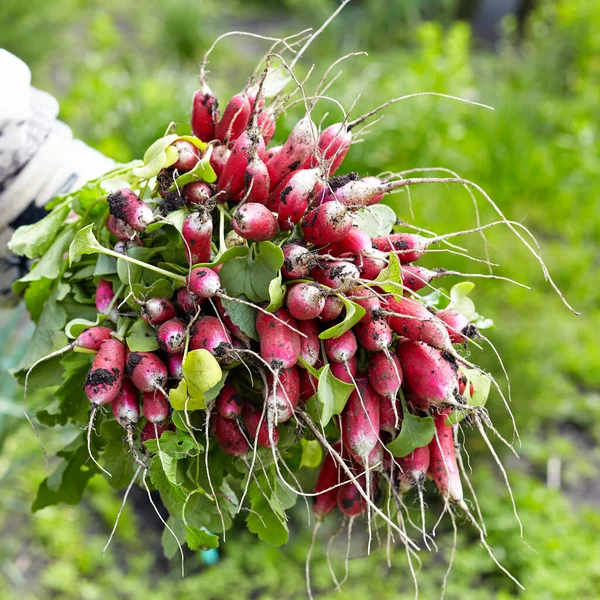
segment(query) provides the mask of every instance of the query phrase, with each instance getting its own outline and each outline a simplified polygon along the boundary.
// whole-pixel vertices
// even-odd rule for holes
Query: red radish
[[[380,399],[380,429],[389,433],[394,437],[398,434],[400,425],[402,418],[402,408],[400,400],[397,398],[382,397]]]
[[[246,455],[250,447],[236,420],[225,418],[218,413],[213,416],[213,426],[216,439],[219,446],[224,452],[233,456],[242,456]]]
[[[279,195],[276,210],[278,214],[278,219],[279,225],[282,230],[291,230],[300,221],[307,211],[310,202],[314,194],[316,186],[321,176],[321,170],[316,169],[301,169],[295,172],[287,182],[286,186]]]
[[[267,422],[267,417],[265,413],[261,423],[262,412],[251,402],[246,400],[243,407],[242,418],[244,426],[249,436],[252,440],[256,440],[259,445],[266,448],[271,448],[271,444]],[[276,427],[273,427],[271,434],[274,444],[277,445],[279,438],[279,433]]]
[[[338,379],[349,384],[353,384],[353,379],[355,379],[357,370],[357,361],[356,356],[354,356],[345,363],[339,362],[334,362],[330,363],[330,369],[332,374]]]
[[[320,191],[315,201],[318,205],[336,200],[335,193],[334,191],[352,181],[360,180],[360,175],[356,172],[350,172],[350,173],[343,175],[331,177],[328,182],[327,187]]]
[[[352,330],[348,330],[336,338],[332,338],[325,340],[325,350],[329,359],[335,362],[342,363],[346,363],[354,357],[358,348],[356,338]]]
[[[405,289],[413,291],[418,291],[429,285],[432,280],[446,274],[443,269],[437,270],[430,270],[417,265],[405,265],[401,267],[402,283]]]
[[[341,256],[351,254],[359,259],[358,265],[361,266],[362,256],[373,251],[371,239],[367,233],[359,229],[353,225],[346,236],[329,247],[324,250],[334,256]]]
[[[170,411],[170,406],[168,400],[160,393],[155,390],[148,392],[144,392],[142,396],[142,413],[149,423],[162,423],[169,417]]]
[[[104,279],[100,279],[96,288],[95,303],[98,313],[108,316],[106,317],[115,323],[118,316],[116,305],[111,307],[115,296],[113,289],[112,283]]]
[[[301,402],[306,403],[311,397],[317,393],[318,380],[306,370],[300,368],[299,373],[299,398]]]
[[[130,352],[127,361],[127,370],[135,386],[142,392],[153,392],[164,387],[168,378],[167,366],[155,355],[149,352]]]
[[[216,297],[215,302],[218,311],[224,324],[231,334],[235,338],[243,343],[243,347],[248,348],[250,344],[251,340],[247,334],[243,332],[241,328],[232,321],[227,310],[223,304],[220,298]]]
[[[241,416],[243,407],[243,398],[231,383],[226,382],[218,396],[215,405],[217,413],[222,417],[226,419],[232,419]]]
[[[396,474],[400,492],[405,493],[414,487],[420,488],[424,485],[426,476],[430,466],[430,451],[429,446],[414,449],[409,455],[395,459],[400,471]]]
[[[360,322],[367,323],[373,320],[373,311],[378,311],[381,307],[381,302],[375,293],[368,287],[364,287],[362,288],[357,288],[353,289],[351,294],[350,299],[365,309],[365,315],[361,318]]]
[[[159,438],[165,431],[169,430],[174,431],[175,429],[174,425],[165,423],[154,424],[150,422],[147,422],[143,429],[139,440],[143,443],[157,438],[157,434]]]
[[[321,287],[317,284],[304,282],[289,286],[286,296],[286,305],[291,315],[295,318],[302,321],[316,319],[321,313],[325,305],[326,298]]]
[[[249,122],[251,113],[251,105],[247,95],[243,92],[235,95],[231,98],[215,128],[215,138],[225,144],[232,141],[236,141],[246,128]]]
[[[318,142],[318,148],[320,152],[320,157],[329,163],[328,170],[329,176],[333,175],[337,170],[343,161],[351,145],[352,137],[350,132],[347,128],[345,123],[337,123],[331,125],[321,132]],[[303,167],[308,168],[312,166],[318,166],[318,158],[315,156],[310,156],[304,163]]]
[[[98,351],[105,341],[111,338],[113,331],[107,327],[101,326],[95,326],[83,331],[71,344],[72,347],[82,348],[88,350]]]
[[[459,400],[456,369],[456,361],[450,356],[422,342],[405,341],[397,345],[397,353],[401,363],[406,388],[412,404],[424,410],[447,402],[455,403]]]
[[[270,148],[266,149],[265,163],[281,150],[282,146],[281,145],[279,146],[274,146]],[[263,136],[265,140],[265,143],[268,143],[267,138],[264,134]]]
[[[118,396],[122,384],[125,365],[125,350],[123,344],[116,339],[110,338],[103,343],[94,359],[92,366],[87,375],[84,385],[84,390],[87,397],[94,406],[109,404]]]
[[[282,274],[289,279],[297,279],[306,277],[311,269],[314,265],[315,261],[314,255],[304,246],[296,242],[287,242],[281,247],[284,255],[284,263],[282,267]]]
[[[167,356],[167,365],[169,377],[178,380],[182,380],[183,378],[182,364],[183,360],[183,353],[178,354],[171,354]]]
[[[451,342],[443,322],[433,314],[423,305],[415,300],[405,297],[396,297],[388,296],[385,301],[384,308],[392,314],[389,318],[389,324],[394,332],[413,341],[420,341],[442,350],[453,351]]]
[[[370,206],[378,203],[384,198],[384,193],[380,193],[376,194],[371,194],[367,201],[367,205]],[[378,178],[374,177],[364,177],[362,180],[364,184],[378,185],[382,182]]]
[[[382,443],[378,441],[376,445],[367,457],[365,462],[364,458],[354,453],[350,453],[354,461],[358,464],[366,468],[372,468],[379,464],[383,462],[383,447]]]
[[[277,212],[280,204],[281,193],[285,190],[290,179],[295,175],[296,171],[294,171],[285,176],[277,186],[271,191],[266,204],[270,211]]]
[[[278,231],[277,221],[273,214],[263,204],[252,202],[248,202],[235,211],[232,222],[233,228],[238,235],[251,242],[258,242],[272,240],[276,235]]]
[[[181,310],[185,313],[186,316],[192,316],[196,311],[200,303],[204,299],[200,299],[189,291],[186,287],[182,287],[177,291],[176,298],[177,304]]]
[[[197,164],[200,158],[200,152],[197,146],[186,140],[181,139],[176,141],[171,145],[178,151],[178,157],[176,162],[170,168],[175,169],[181,172],[186,172],[192,170]]]
[[[386,350],[390,345],[392,341],[392,332],[389,326],[385,320],[373,318],[370,322],[366,323],[359,322],[354,328],[360,345],[367,350],[377,352]]]
[[[287,369],[279,370],[277,381],[270,375],[268,379],[270,386],[270,393],[268,397],[268,403],[269,409],[273,411],[274,419],[275,423],[279,423],[284,422],[290,419],[298,405],[299,400],[300,388],[298,369],[294,366]]]
[[[231,152],[227,145],[223,145],[219,146],[216,146],[213,151],[210,158],[210,164],[218,178],[220,178],[222,174],[224,168],[230,156]]]
[[[301,336],[280,321],[283,321],[297,330],[297,324],[295,320],[286,309],[280,308],[274,314],[279,320],[270,315],[259,313],[256,319],[256,327],[260,343],[260,353],[263,359],[269,363],[273,369],[288,369],[296,364],[301,353]]]
[[[257,125],[266,145],[272,140],[275,133],[276,123],[274,116],[270,110],[262,108],[257,112]],[[265,158],[271,158],[269,155]],[[278,150],[281,147],[277,147]]]
[[[458,377],[458,391],[461,396],[464,396],[466,388],[467,380],[467,378],[463,375]],[[475,389],[473,383],[470,383],[469,389],[469,393],[470,397],[472,397],[475,391]]]
[[[302,228],[304,235],[306,241],[320,246],[337,242],[345,237],[352,227],[352,217],[344,205],[337,201],[333,201],[321,205],[310,211],[301,223]]]
[[[192,269],[187,277],[187,287],[190,292],[201,298],[211,298],[217,294],[221,286],[218,274],[213,270],[207,267],[199,267]]]
[[[370,280],[375,280],[383,270],[387,267],[388,261],[384,253],[379,253],[378,251],[372,250],[370,253],[362,257],[361,272],[363,279]]]
[[[300,356],[309,366],[314,366],[319,358],[320,350],[319,329],[316,320],[301,321],[298,322],[298,330],[307,337],[300,337],[301,345],[301,352]]]
[[[215,128],[218,116],[217,108],[218,104],[216,97],[210,88],[204,82],[194,95],[192,107],[191,124],[193,135],[205,142],[211,142],[215,137]]]
[[[345,206],[365,206],[373,204],[381,199],[381,181],[374,177],[368,177],[349,181],[334,191],[335,198]]]
[[[345,477],[342,473],[337,462],[330,453],[327,453],[321,465],[314,491],[316,495],[313,499],[313,512],[316,518],[320,520],[325,518],[335,507],[337,503],[338,490],[337,485],[344,481]],[[332,445],[333,450],[339,454],[342,452],[342,445],[339,440]]]
[[[123,221],[134,229],[140,231],[145,230],[154,220],[154,216],[151,207],[146,204],[129,188],[124,188],[107,196],[110,213],[114,217]]]
[[[162,297],[156,297],[148,300],[143,304],[141,311],[141,315],[144,320],[153,325],[159,325],[166,321],[175,317],[177,313],[174,304],[169,299]]]
[[[311,276],[320,283],[332,289],[339,291],[344,291],[353,288],[360,276],[359,269],[352,263],[344,261],[333,261],[325,263],[321,263],[311,270]]]
[[[477,337],[478,331],[475,325],[469,323],[469,320],[459,312],[451,309],[445,309],[436,312],[436,316],[444,323],[449,334],[450,340],[453,344],[459,344],[467,342],[467,340]]]
[[[190,205],[203,205],[213,194],[213,188],[208,184],[202,181],[193,181],[182,188],[182,195]]]
[[[220,321],[216,317],[210,316],[206,316],[194,322],[190,332],[190,341],[189,346],[191,350],[203,349],[207,350],[220,362],[225,361],[232,346],[232,340],[230,334]]]
[[[162,323],[158,328],[156,336],[158,344],[163,350],[169,354],[178,354],[183,351],[185,345],[186,331],[186,326],[185,322],[179,319],[175,318]]]
[[[342,438],[348,451],[366,459],[379,441],[380,418],[379,409],[379,397],[370,385],[365,376],[359,376],[356,380],[357,388],[350,396],[345,407],[340,416]]]
[[[340,511],[345,515],[351,518],[362,515],[367,510],[367,503],[357,487],[360,486],[364,491],[366,484],[365,474],[361,474],[355,481],[348,481],[341,486],[338,490],[337,497],[337,504]]]
[[[112,401],[111,406],[112,411],[115,418],[124,429],[130,428],[136,425],[140,417],[139,398],[139,390],[133,384],[129,378],[124,378],[122,384],[120,391],[116,398]]]
[[[300,166],[312,153],[315,147],[317,139],[317,134],[316,127],[308,114],[297,123],[279,152],[269,160],[267,165],[270,179],[270,186],[273,191],[286,175],[297,170]]]
[[[386,252],[394,251],[401,263],[411,263],[420,259],[426,252],[430,242],[428,239],[416,234],[406,233],[397,233],[371,239],[373,247],[381,251]]]
[[[396,355],[383,352],[379,352],[372,355],[369,360],[368,367],[368,373],[369,381],[375,391],[382,396],[391,399],[395,399],[402,384],[402,371],[400,363]]]
[[[185,256],[189,265],[210,262],[213,225],[212,219],[207,211],[203,210],[189,214],[185,219],[182,228],[182,236],[185,241],[184,248]]]
[[[429,443],[430,461],[429,472],[439,492],[445,500],[450,500],[459,504],[464,502],[463,490],[455,452],[455,447],[452,426],[446,424],[447,418],[452,411],[451,407],[433,414],[436,432],[434,439]]]
[[[136,234],[136,230],[124,221],[109,214],[106,224],[107,229],[120,240],[124,240],[123,241],[132,239]]]
[[[343,301],[339,297],[332,295],[326,298],[325,304],[323,309],[320,315],[320,319],[325,322],[333,321],[338,318],[342,311],[344,307]]]

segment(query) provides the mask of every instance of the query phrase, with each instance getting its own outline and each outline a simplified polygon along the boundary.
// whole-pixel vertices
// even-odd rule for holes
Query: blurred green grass
[[[539,265],[510,232],[499,228],[488,233],[491,258],[502,265],[494,272],[531,285],[531,291],[481,278],[473,295],[480,312],[494,319],[497,329],[490,334],[511,376],[514,415],[522,438],[521,460],[507,462],[530,549],[520,541],[507,493],[481,439],[467,431],[474,479],[496,554],[527,587],[524,598],[597,598],[600,574],[595,556],[600,529],[598,476],[600,427],[599,270],[600,208],[597,175],[600,170],[600,39],[593,24],[600,21],[600,5],[584,0],[541,3],[527,23],[525,39],[517,40],[515,21],[505,20],[503,40],[495,54],[479,51],[467,24],[452,21],[457,9],[451,1],[391,3],[388,12],[373,3],[352,4],[315,44],[302,68],[315,61],[320,72],[342,53],[365,49],[371,56],[350,58],[330,93],[349,106],[360,93],[355,115],[399,94],[436,90],[494,105],[495,113],[436,97],[412,99],[390,107],[347,156],[347,168],[370,174],[422,167],[446,167],[483,186],[509,218],[521,221],[539,238],[545,260],[559,287],[584,317],[572,316],[545,282]],[[185,130],[200,57],[219,32],[247,28],[265,35],[290,33],[319,23],[335,5],[331,2],[244,3],[231,1],[195,3],[171,0],[146,9],[130,1],[86,2],[66,0],[50,5],[35,0],[25,8],[14,0],[6,0],[0,13],[4,45],[31,64],[34,84],[58,96],[62,117],[82,139],[120,161],[136,157],[174,120]],[[300,506],[294,514],[292,543],[277,551],[259,544],[240,527],[230,534],[219,565],[204,568],[197,556],[187,559],[191,574],[181,581],[175,563],[160,558],[159,523],[148,513],[128,507],[110,552],[104,560],[100,554],[121,501],[102,479],[95,480],[82,507],[53,507],[31,516],[28,510],[44,466],[34,437],[6,400],[17,393],[7,376],[2,377],[3,410],[0,513],[0,598],[125,598],[148,592],[158,598],[196,594],[203,598],[294,598],[303,595],[303,563],[311,536]],[[404,552],[396,549],[388,572],[384,551],[350,562],[350,577],[341,595],[334,593],[323,552],[328,538],[338,526],[330,522],[313,555],[314,585],[323,598],[410,598],[413,594]],[[457,555],[446,598],[509,598],[517,589],[495,569],[467,525],[460,528]],[[410,193],[415,222],[439,233],[468,229],[476,224],[473,204],[466,191],[458,186],[423,186]],[[218,46],[212,59],[211,86],[222,99],[239,89],[267,45],[250,39],[232,38]],[[447,519],[436,536],[444,557],[426,556],[419,581],[422,598],[438,597],[452,541]],[[480,265],[449,254],[435,254],[423,264],[484,273]],[[496,393],[489,405],[496,426],[510,439],[510,422]],[[547,461],[562,463],[562,491],[546,488]],[[501,371],[490,350],[472,356],[501,377]],[[282,139],[300,113],[299,106],[284,117],[276,139]],[[4,329],[3,365],[9,365],[15,337]],[[484,255],[480,237],[472,236],[458,240],[480,257]],[[333,105],[317,105],[317,115],[339,120]],[[337,573],[343,572],[343,538],[333,554]],[[69,432],[43,434],[52,449]],[[494,212],[478,198],[482,220],[495,220]],[[396,197],[411,217],[405,193]],[[352,556],[363,552],[359,533]],[[418,22],[434,13],[440,20]]]

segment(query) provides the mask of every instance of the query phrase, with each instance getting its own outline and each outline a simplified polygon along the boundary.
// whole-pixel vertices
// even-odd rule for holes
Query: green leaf
[[[267,311],[272,313],[279,309],[283,305],[286,287],[282,285],[282,275],[280,270],[277,277],[272,280],[269,285],[269,298],[270,302],[266,309]]]
[[[230,296],[237,297],[244,295],[252,302],[260,302],[270,300],[269,288],[272,280],[276,278],[283,263],[283,252],[279,247],[270,242],[261,242],[252,246],[254,252],[249,252],[245,258],[237,258],[225,262],[219,274],[222,285]],[[246,248],[238,247],[245,252]]]
[[[30,259],[42,256],[48,249],[56,237],[60,228],[69,212],[70,208],[68,204],[56,207],[52,212],[42,219],[33,224],[19,227],[14,233],[8,244],[9,249],[21,256],[25,256]]]
[[[404,397],[401,395],[403,414],[401,429],[398,437],[387,445],[387,449],[396,457],[402,457],[406,456],[416,449],[428,445],[435,435],[435,425],[432,417],[418,417],[409,413]]]
[[[204,529],[200,529],[189,525],[186,528],[186,542],[189,548],[194,551],[213,549],[219,547],[219,539],[217,535],[212,534]]]
[[[346,310],[344,320],[330,328],[320,333],[319,338],[323,340],[339,337],[359,322],[361,318],[365,315],[366,311],[363,307],[340,294],[336,294],[342,301]]]
[[[25,292],[24,297],[27,310],[34,322],[38,321],[42,312],[44,304],[50,294],[53,283],[51,279],[42,278],[38,280],[31,282]]]
[[[402,294],[403,290],[401,265],[396,254],[394,253],[390,253],[388,266],[382,270],[374,281],[380,288],[389,293]]]
[[[188,214],[188,212],[185,208],[174,211],[171,212],[160,221],[157,221],[149,225],[146,230],[147,233],[150,233],[168,224],[172,225],[180,233],[181,233],[184,221]]]
[[[491,387],[491,379],[478,371],[461,366],[460,369],[468,379],[465,388],[465,395],[469,406],[485,406],[488,399]],[[468,415],[470,411],[466,410],[455,409],[450,415],[446,421],[447,424],[456,424],[463,420]],[[474,390],[473,396],[470,396],[470,389],[472,383]]]
[[[111,478],[105,475],[106,479],[111,486],[116,489],[122,489],[126,487],[132,479],[136,469],[130,453],[129,447],[124,441],[125,432],[121,426],[113,419],[106,419],[102,424],[100,432],[102,439],[107,442],[101,453],[100,459],[102,466],[111,474]]]
[[[129,350],[133,352],[151,352],[159,349],[159,345],[156,338],[156,334],[153,327],[141,318],[138,318],[129,330],[126,339]]]
[[[184,377],[190,399],[186,406],[172,407],[181,410],[185,408],[188,410],[194,410],[204,408],[205,404],[204,394],[220,382],[222,375],[222,371],[218,363],[211,353],[204,349],[190,351],[183,360],[182,367]]]
[[[131,263],[124,258],[119,258],[117,261],[117,272],[120,282],[125,285],[134,284],[140,284],[144,273],[151,273],[147,271],[140,265]],[[155,255],[158,249],[154,248],[136,247],[127,248],[126,254],[127,256],[146,263],[151,257]]]
[[[93,224],[91,224],[78,231],[73,239],[69,248],[69,260],[71,265],[76,258],[88,254],[93,254],[98,252],[102,252],[105,249],[100,245],[93,232]]]
[[[117,262],[115,258],[111,256],[100,254],[97,258],[94,272],[93,276],[111,275],[117,273]]]
[[[165,527],[162,532],[161,541],[165,557],[171,559],[179,554],[179,547],[173,535],[173,532],[182,545],[186,536],[186,527],[184,522],[181,519],[171,516],[167,519],[167,523],[171,531]]]
[[[242,303],[231,300],[221,299],[222,304],[231,320],[236,325],[250,338],[258,342],[258,335],[256,329],[256,319],[257,309]],[[246,300],[248,299],[242,295],[239,299]]]
[[[171,514],[178,516],[181,514],[181,509],[186,497],[185,492],[181,486],[172,484],[165,474],[161,460],[159,456],[155,455],[150,462],[149,473],[152,483],[159,493],[164,504]]]
[[[287,524],[283,515],[283,510],[274,494],[271,490],[273,486],[268,486],[265,477],[261,476],[259,480],[262,490],[258,486],[256,482],[252,481],[249,487],[248,495],[250,500],[252,511],[248,516],[246,521],[249,531],[257,535],[259,539],[273,546],[281,546],[287,543],[289,536]]]
[[[174,410],[182,410],[186,409],[186,402],[188,397],[187,386],[185,380],[181,380],[176,388],[169,389],[169,401],[171,405]],[[187,410],[195,410],[191,408],[192,402],[190,401]],[[203,406],[198,406],[195,408],[203,408]]]
[[[320,443],[316,440],[311,440],[301,439],[302,453],[300,467],[315,468],[319,467],[321,463],[323,455],[323,451]]]
[[[171,187],[172,190],[179,189],[191,182],[201,180],[210,183],[216,181],[217,177],[210,163],[213,146],[209,146],[203,157],[201,159],[192,170],[178,177]]]
[[[378,204],[360,209],[353,214],[353,224],[361,230],[367,233],[371,238],[386,235],[390,233],[397,219],[395,212],[392,208],[383,204]]]
[[[331,372],[330,365],[325,365],[320,372],[317,391],[317,399],[322,404],[322,408],[320,418],[321,425],[324,427],[328,424],[334,414],[340,414],[346,404],[349,397],[354,390],[354,385],[343,382],[335,377]]]
[[[468,281],[464,281],[453,286],[450,291],[450,297],[454,306],[453,308],[464,315],[470,322],[476,314],[475,306],[472,300],[468,296],[475,286],[475,284]]]
[[[142,166],[134,168],[133,172],[135,176],[141,179],[146,180],[156,176],[162,169],[171,165],[177,160],[178,154],[175,148],[169,149],[172,143],[180,137],[176,134],[171,134],[158,139],[146,150],[144,157]]]
[[[209,405],[214,401],[220,392],[224,385],[228,375],[230,371],[224,370],[222,372],[221,379],[210,389],[204,394],[204,399],[206,404]]]
[[[94,327],[100,324],[100,315],[97,315],[96,319],[92,321],[86,319],[80,318],[73,319],[66,324],[65,329],[65,333],[69,339],[73,339],[77,338],[82,332],[91,327]]]

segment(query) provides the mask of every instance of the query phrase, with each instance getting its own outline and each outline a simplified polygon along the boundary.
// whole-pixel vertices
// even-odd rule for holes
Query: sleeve
[[[19,226],[35,222],[45,215],[44,205],[55,196],[75,190],[88,180],[109,170],[115,165],[113,161],[73,137],[71,130],[57,119],[59,108],[57,101],[50,95],[31,87],[31,72],[24,62],[5,50],[0,49],[0,88],[4,90],[0,97],[0,304],[11,300],[11,284],[25,273],[28,267],[26,260],[9,253],[7,245],[14,230]]]

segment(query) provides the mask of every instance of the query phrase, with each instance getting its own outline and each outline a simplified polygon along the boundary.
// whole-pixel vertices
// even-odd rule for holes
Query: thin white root
[[[347,543],[345,559],[344,566],[345,564],[345,573],[343,578],[338,584],[335,589],[337,591],[341,591],[341,588],[348,578],[349,574],[349,559],[351,543],[351,539],[352,529],[355,517],[349,519],[348,531],[347,536]]]
[[[110,477],[112,477],[111,473],[109,472],[100,465],[93,455],[91,447],[91,436],[93,429],[93,422],[95,418],[96,414],[100,407],[99,405],[93,405],[90,414],[87,430],[87,443],[88,453],[92,461],[99,469]]]
[[[442,587],[441,598],[440,600],[443,600],[446,591],[447,583],[448,578],[451,572],[456,552],[457,544],[457,529],[456,520],[452,510],[449,511],[449,512],[453,528],[453,544],[449,562],[447,569],[444,575]]]
[[[311,543],[308,550],[306,558],[305,569],[306,587],[308,596],[310,600],[313,600],[313,598],[310,581],[310,561],[313,549],[315,545],[317,533],[321,525],[321,521],[317,521],[315,524],[312,535]]]

